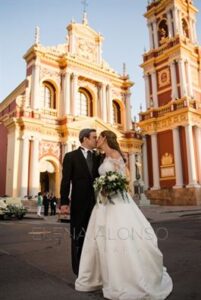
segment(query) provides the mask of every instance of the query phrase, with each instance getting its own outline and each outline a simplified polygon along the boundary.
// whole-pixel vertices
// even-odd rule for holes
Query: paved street
[[[71,270],[69,239],[69,224],[65,223],[58,223],[56,217],[48,217],[45,219],[39,220],[33,216],[21,221],[14,220],[8,221],[0,221],[0,299],[3,300],[41,300],[45,299],[52,300],[56,299],[83,300],[104,299],[102,295],[101,291],[94,293],[79,293],[74,290],[74,282],[75,278]],[[147,217],[151,221],[159,240],[159,246],[164,255],[164,261],[174,282],[174,290],[168,300],[201,300],[201,295],[200,283],[201,273],[201,211],[197,208],[178,209],[175,213],[175,209],[151,207],[142,209]]]

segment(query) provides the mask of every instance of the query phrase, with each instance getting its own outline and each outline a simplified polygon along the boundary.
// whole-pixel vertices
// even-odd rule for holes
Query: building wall
[[[162,178],[162,174],[161,171],[162,167],[166,167],[166,166],[163,166],[162,159],[163,156],[167,153],[173,157],[174,157],[173,142],[172,130],[167,130],[169,131],[166,131],[158,133],[158,151],[159,157],[160,175],[160,184],[161,188],[166,187],[171,187],[175,185],[175,179],[170,178],[166,177],[167,178]],[[167,165],[167,169],[169,166]],[[172,167],[171,165],[170,167]]]
[[[149,183],[149,187],[152,187],[153,185],[153,171],[152,156],[151,138],[148,134],[146,137],[147,141],[147,153],[148,169],[148,173]]]
[[[21,174],[19,173],[19,169],[18,167],[20,162],[19,159],[19,146],[20,142],[17,136],[17,131],[13,128],[8,132],[7,139],[7,156],[6,161],[7,159],[6,176],[6,194],[14,197],[18,196],[18,179]]]
[[[168,90],[170,91],[166,91],[162,93],[159,95],[158,96],[158,100],[159,106],[164,106],[162,105],[168,104],[171,98],[171,89]]]
[[[98,133],[103,130],[113,130],[124,145],[122,151],[134,157],[135,151],[140,154],[142,144],[140,134],[129,138],[123,137],[128,132],[133,132],[130,108],[130,89],[133,84],[125,73],[121,75],[116,72],[102,59],[101,42],[101,36],[85,24],[69,24],[68,31],[70,32],[68,43],[53,47],[45,47],[39,43],[35,43],[24,56],[27,65],[26,72],[26,78],[0,105],[0,122],[4,122],[9,131],[7,137],[7,152],[2,160],[8,164],[4,168],[4,181],[1,186],[6,186],[6,193],[13,196],[35,196],[41,188],[40,173],[50,173],[50,189],[58,198],[61,176],[61,169],[62,159],[65,153],[75,149],[79,146],[78,135],[81,128],[96,128]],[[80,93],[84,94],[88,100],[84,102],[84,108],[89,107],[86,112],[80,104]],[[83,40],[85,45],[93,45],[93,49],[82,48]],[[48,171],[48,166],[53,168],[52,172]],[[129,165],[133,170],[132,161],[134,162],[134,158]],[[14,105],[13,99],[17,105]]]
[[[182,163],[183,173],[183,181],[184,185],[187,185],[189,181],[188,172],[187,154],[186,141],[185,131],[185,127],[181,127],[179,128],[180,132],[180,136],[181,150]]]
[[[7,153],[7,130],[2,123],[1,125],[0,123],[0,196],[1,196],[5,195],[6,191],[5,186],[6,188],[6,171]]]

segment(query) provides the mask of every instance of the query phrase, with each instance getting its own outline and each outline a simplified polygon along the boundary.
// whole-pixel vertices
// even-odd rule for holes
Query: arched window
[[[121,124],[121,109],[119,103],[117,101],[113,100],[113,123],[116,124]]]
[[[56,96],[55,89],[50,83],[45,81],[44,83],[43,81],[42,91],[41,108],[50,109],[56,109]]]
[[[91,96],[88,91],[82,88],[81,87],[78,91],[76,102],[76,109],[77,115],[86,116],[91,116],[93,115],[93,111],[92,102]]]
[[[163,41],[168,37],[168,28],[166,19],[164,19],[159,23],[158,30],[158,38],[160,42],[160,44],[164,42]]]

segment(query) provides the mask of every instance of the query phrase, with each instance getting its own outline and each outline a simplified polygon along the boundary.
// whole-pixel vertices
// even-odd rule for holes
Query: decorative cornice
[[[141,129],[143,134],[150,134],[167,130],[172,129],[179,126],[185,126],[189,124],[201,126],[201,111],[195,108],[188,106],[189,107],[184,107],[175,111],[165,112],[163,113],[165,114],[158,117],[153,117],[139,122],[138,125]]]
[[[197,59],[199,54],[197,53],[200,51],[195,51],[198,47],[198,46],[188,42],[188,38],[179,36],[177,35],[176,37],[170,38],[166,44],[159,47],[159,48],[151,50],[143,54],[144,62],[140,65],[143,69],[144,68],[148,67],[150,65],[154,65],[155,63],[159,63],[163,60],[168,58],[169,57],[176,59],[180,57],[184,54],[185,51],[191,56]]]
[[[12,103],[17,97],[18,96],[22,94],[26,88],[28,84],[28,80],[26,79],[20,83],[0,104],[0,112],[2,111]]]
[[[174,6],[180,7],[184,10],[190,10],[194,13],[198,13],[198,9],[191,3],[187,3],[183,0],[153,0],[147,7],[147,12],[143,15],[148,19],[157,14],[162,10],[164,10],[169,6]]]

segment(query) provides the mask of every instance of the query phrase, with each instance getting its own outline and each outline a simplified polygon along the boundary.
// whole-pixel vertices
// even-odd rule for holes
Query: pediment
[[[90,61],[92,63],[99,64],[101,60],[100,56],[103,38],[101,34],[96,32],[95,30],[88,26],[88,24],[82,23],[84,24],[76,23],[72,23],[67,27],[68,31],[68,36],[70,49],[73,49],[71,53],[75,55],[88,62]]]
[[[70,31],[77,33],[75,34],[77,35],[85,37],[96,40],[97,38],[102,37],[103,39],[102,35],[99,34],[101,33],[98,33],[92,28],[86,24],[78,23],[71,23],[67,28],[69,33]]]

